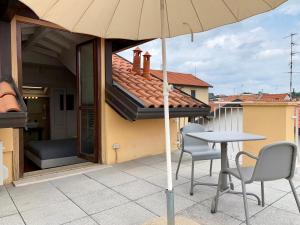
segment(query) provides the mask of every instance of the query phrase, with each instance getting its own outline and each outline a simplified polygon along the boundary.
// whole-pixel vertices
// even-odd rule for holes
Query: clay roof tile
[[[117,55],[113,55],[112,60],[112,74],[113,80],[123,87],[129,92],[134,95],[138,98],[144,103],[145,107],[150,107],[148,108],[157,107],[155,108],[163,107],[163,82],[158,78],[153,76],[152,79],[147,79],[142,76],[131,70],[132,64],[128,61],[121,57]],[[169,99],[169,107],[200,107],[205,104],[197,100],[196,100],[180,91],[175,89],[170,92]]]

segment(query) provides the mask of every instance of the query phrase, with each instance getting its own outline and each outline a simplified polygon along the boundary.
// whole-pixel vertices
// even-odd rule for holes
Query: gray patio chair
[[[296,160],[297,156],[297,148],[295,144],[288,142],[278,142],[273,144],[268,145],[261,149],[258,157],[252,155],[246,152],[240,152],[237,154],[235,159],[236,163],[236,168],[229,168],[224,171],[224,173],[230,174],[241,180],[245,214],[246,220],[246,224],[249,225],[249,217],[247,200],[246,195],[246,185],[257,181],[261,182],[261,190],[262,206],[264,207],[265,203],[264,188],[264,182],[268,181],[272,181],[280,179],[286,179],[288,180],[294,196],[299,211],[300,213],[300,205],[299,201],[292,179],[294,175]],[[241,154],[256,160],[256,163],[254,167],[241,167],[239,163]],[[221,176],[219,176],[219,183],[216,196],[213,202],[215,210],[211,213],[215,213],[217,210],[220,188]]]
[[[201,185],[216,186],[219,184],[210,183],[194,182],[194,165],[195,161],[210,160],[210,166],[209,175],[212,176],[212,172],[213,160],[215,159],[219,159],[221,158],[221,154],[220,150],[215,149],[215,144],[213,144],[212,148],[210,147],[209,146],[208,142],[202,141],[199,139],[192,137],[188,136],[187,133],[198,132],[205,132],[205,131],[204,127],[199,124],[194,123],[190,123],[180,129],[181,135],[182,143],[180,156],[176,172],[176,180],[178,179],[178,175],[180,167],[182,161],[183,153],[185,153],[190,154],[192,158],[191,179],[190,195],[193,195],[193,189],[195,185]],[[233,190],[233,184],[231,181],[231,177],[230,180],[230,184]]]

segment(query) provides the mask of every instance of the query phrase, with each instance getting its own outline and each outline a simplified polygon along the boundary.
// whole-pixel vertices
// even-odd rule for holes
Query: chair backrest
[[[201,125],[196,123],[189,123],[182,128],[181,127],[182,143],[182,148],[189,146],[208,146],[208,143],[199,139],[192,137],[188,136],[187,133],[200,132],[205,132],[205,128]]]
[[[271,144],[264,147],[260,152],[254,170],[252,179],[258,181],[267,181],[280,179],[284,178],[291,179],[294,175],[295,167],[297,155],[297,148],[295,144],[288,142],[276,142],[278,143]]]

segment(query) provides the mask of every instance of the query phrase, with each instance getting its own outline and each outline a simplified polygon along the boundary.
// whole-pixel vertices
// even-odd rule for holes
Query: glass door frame
[[[100,94],[101,81],[100,60],[100,40],[97,38],[81,43],[76,46],[76,64],[77,86],[77,103],[78,107],[77,112],[77,136],[78,145],[77,152],[79,157],[95,163],[101,163],[101,138],[100,130],[101,124],[100,122],[101,118],[100,113],[101,111],[100,106],[100,102],[101,98],[99,98]],[[79,60],[80,54],[80,47],[87,44],[93,43],[93,73],[94,83],[93,87],[94,89],[94,106],[81,106],[81,102],[80,71],[80,64]],[[95,131],[94,140],[94,150],[93,155],[89,155],[81,153],[81,119],[80,115],[81,109],[87,109],[92,107],[95,114],[95,124],[94,133]]]

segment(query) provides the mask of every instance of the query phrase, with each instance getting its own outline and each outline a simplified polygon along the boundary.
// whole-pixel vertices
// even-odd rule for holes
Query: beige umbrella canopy
[[[19,0],[29,7],[42,19],[59,25],[70,31],[75,32],[88,34],[105,38],[118,38],[138,40],[161,38],[162,42],[162,62],[164,89],[165,144],[166,150],[167,178],[168,183],[167,187],[168,225],[174,225],[174,204],[172,178],[170,137],[169,118],[169,105],[168,101],[169,89],[167,78],[166,65],[166,49],[165,38],[191,33],[203,32],[224,25],[240,21],[244,19],[273,9],[288,0]]]
[[[59,25],[73,32],[85,33],[106,38],[120,38],[136,40],[161,38],[161,17],[160,4],[161,0],[22,0],[20,1],[29,6],[41,19],[49,21]],[[172,37],[192,32],[196,33],[205,31],[226,24],[237,22],[249,17],[255,15],[274,9],[287,0],[165,0],[165,14],[166,16],[165,37]]]

